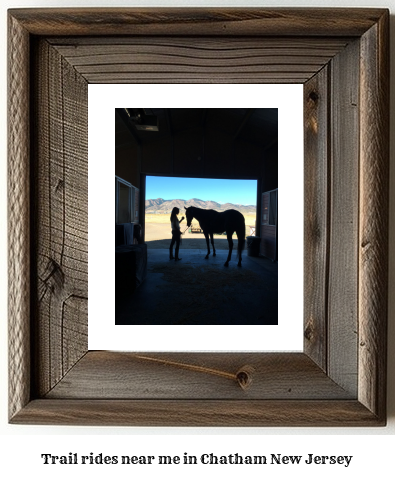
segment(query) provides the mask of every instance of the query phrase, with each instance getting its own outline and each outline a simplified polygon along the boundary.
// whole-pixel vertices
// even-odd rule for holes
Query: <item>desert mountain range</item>
[[[229,209],[236,209],[243,213],[256,213],[256,206],[227,203],[223,204],[213,201],[205,201],[195,198],[187,200],[181,199],[165,200],[161,198],[149,199],[145,201],[145,205],[146,213],[171,213],[173,207],[178,207],[181,213],[184,209],[184,207],[192,206],[204,209],[213,209],[220,212]]]

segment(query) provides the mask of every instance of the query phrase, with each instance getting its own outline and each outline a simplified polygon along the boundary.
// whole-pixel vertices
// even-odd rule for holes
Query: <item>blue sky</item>
[[[220,203],[228,203],[250,205],[256,205],[257,184],[257,180],[238,180],[185,178],[146,176],[146,200],[151,199],[162,198],[166,200],[177,199],[182,199],[186,200],[196,198],[206,201],[210,200]]]

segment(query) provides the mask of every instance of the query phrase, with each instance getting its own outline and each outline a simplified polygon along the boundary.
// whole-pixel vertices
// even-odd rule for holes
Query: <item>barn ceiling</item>
[[[138,110],[147,115],[157,116],[158,120],[159,131],[141,131],[136,128],[135,121],[129,118],[138,111],[131,108],[117,109],[116,120],[116,139],[117,145],[125,141],[131,134],[136,142],[143,145],[152,142],[163,140],[167,138],[194,130],[200,131],[203,136],[208,132],[213,133],[217,132],[228,136],[232,139],[251,143],[265,149],[277,142],[278,128],[278,110],[273,108],[259,109],[216,108],[210,109],[185,108],[151,109]]]

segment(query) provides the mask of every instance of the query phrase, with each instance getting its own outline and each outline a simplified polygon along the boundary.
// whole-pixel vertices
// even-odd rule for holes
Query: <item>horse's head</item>
[[[190,227],[193,217],[192,207],[188,207],[190,208],[185,207],[186,212],[187,226]]]

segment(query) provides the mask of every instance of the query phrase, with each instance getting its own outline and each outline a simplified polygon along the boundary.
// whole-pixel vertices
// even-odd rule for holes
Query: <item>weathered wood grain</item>
[[[188,35],[206,36],[210,35],[221,36],[324,36],[333,37],[350,35],[359,36],[374,25],[383,13],[383,9],[317,8],[278,8],[274,9],[250,8],[155,8],[63,8],[48,8],[46,9],[13,9],[8,11],[30,32],[36,35],[64,35],[68,36],[79,35],[159,35],[179,36]]]
[[[28,403],[30,396],[31,371],[30,362],[30,296],[28,292],[30,288],[30,194],[30,142],[28,106],[30,97],[29,92],[29,71],[27,67],[29,60],[29,36],[25,29],[13,18],[9,18],[8,29],[8,133],[9,137],[8,148],[8,298],[9,314],[8,318],[9,340],[8,350],[9,364],[9,416],[11,417]]]
[[[326,427],[358,427],[381,426],[385,424],[383,420],[379,420],[356,400],[262,400],[256,401],[238,400],[98,400],[33,400],[13,419],[12,423],[57,425],[124,426],[168,426],[187,427],[191,426],[208,427],[260,427],[264,426],[297,427],[319,426]]]
[[[87,199],[88,195],[87,97],[87,83],[44,39],[38,43],[36,60],[37,94],[34,123],[34,134],[37,139],[36,160],[36,183],[34,199],[36,217],[34,231],[36,238],[33,254],[37,265],[37,289],[34,293],[36,312],[36,338],[38,346],[34,353],[36,372],[35,394],[41,395],[52,388],[87,350],[88,243]]]
[[[330,97],[328,89],[330,65],[322,69],[304,85],[304,235],[304,350],[323,370],[327,371],[327,312],[328,300],[327,293],[330,225],[329,219],[330,183],[330,161],[329,156],[330,150],[329,123]]]
[[[328,373],[336,382],[350,392],[357,393],[357,363],[358,279],[358,233],[359,211],[358,199],[359,195],[358,177],[359,149],[359,42],[352,42],[333,59],[331,70],[331,142],[331,193],[328,205],[330,209],[330,222],[328,286],[328,330],[329,334],[328,347]]]
[[[359,341],[358,398],[365,406],[380,417],[385,416],[386,402],[385,395],[386,385],[386,354],[387,344],[386,340],[388,284],[388,254],[389,150],[389,21],[388,14],[383,16],[377,24],[362,36],[361,43],[361,111],[367,113],[361,115],[360,146],[360,197],[359,252]]]
[[[45,398],[112,399],[244,399],[256,400],[279,399],[283,400],[302,399],[349,399],[356,398],[336,384],[307,356],[301,353],[260,353],[234,353],[230,354],[218,353],[124,353],[89,351],[62,380],[47,394]],[[249,384],[247,388],[240,386],[238,375],[244,369],[249,379]]]
[[[310,78],[343,48],[351,39],[340,38],[328,44],[325,39],[314,39],[313,44],[302,40],[292,42],[286,38],[243,38],[239,39],[229,38],[202,38],[194,37],[180,38],[142,37],[108,39],[104,43],[102,38],[70,38],[65,45],[64,40],[55,38],[50,40],[53,47],[90,83],[139,83],[148,81],[153,82],[213,82],[217,83],[238,82],[260,82],[303,83]]]

